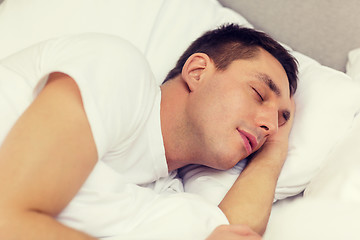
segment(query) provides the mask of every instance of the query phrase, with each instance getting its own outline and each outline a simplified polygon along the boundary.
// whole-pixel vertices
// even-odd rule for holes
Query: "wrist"
[[[288,144],[286,143],[279,144],[273,143],[265,143],[256,153],[251,156],[251,159],[259,159],[259,161],[263,159],[268,159],[265,161],[270,162],[275,162],[283,163],[285,160],[287,156],[288,152]]]

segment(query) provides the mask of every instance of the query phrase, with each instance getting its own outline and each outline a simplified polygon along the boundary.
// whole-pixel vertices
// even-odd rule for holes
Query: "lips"
[[[250,154],[252,153],[255,148],[256,150],[256,148],[258,144],[256,138],[251,134],[245,131],[237,129],[243,139],[246,150],[248,154]]]

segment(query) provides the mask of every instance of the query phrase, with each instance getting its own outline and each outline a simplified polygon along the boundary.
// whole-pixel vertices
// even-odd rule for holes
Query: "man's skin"
[[[260,234],[264,233],[272,205],[276,183],[287,154],[288,146],[288,138],[292,123],[294,108],[294,103],[290,97],[287,75],[279,62],[265,50],[261,50],[256,58],[248,60],[236,60],[224,71],[217,71],[212,61],[207,55],[200,53],[193,54],[184,65],[181,75],[162,86],[162,103],[161,114],[162,128],[167,160],[170,170],[194,163],[206,165],[218,169],[227,169],[233,167],[239,160],[245,158],[259,149],[219,206],[226,216],[231,224],[246,224]],[[239,131],[245,131],[256,137],[256,142],[249,151]],[[267,86],[270,78],[274,85]],[[284,114],[287,118],[291,121],[286,121]]]
[[[261,236],[255,232],[249,227],[246,225],[221,225],[216,228],[210,235],[206,240],[219,240],[223,239],[228,240],[260,240]]]
[[[220,169],[229,169],[240,160],[259,149],[253,156],[251,161],[219,206],[232,224],[245,224],[256,231],[234,231],[237,225],[216,228],[208,239],[233,239],[234,234],[249,239],[259,239],[266,227],[273,199],[276,182],[287,153],[287,145],[292,116],[285,125],[284,113],[289,112],[293,115],[294,107],[290,98],[288,81],[284,70],[278,61],[263,49],[256,58],[235,61],[224,71],[217,71],[211,59],[205,54],[193,54],[186,63],[181,75],[169,81],[162,86],[161,113],[161,125],[169,171],[176,169],[191,163],[201,164]],[[0,239],[10,240],[29,239],[95,239],[87,235],[58,223],[53,217],[60,213],[77,193],[97,162],[97,151],[88,121],[83,107],[80,92],[73,79],[63,73],[52,73],[47,84],[36,99],[15,124],[0,148],[0,191],[3,195],[0,199]],[[270,78],[279,89],[282,95],[278,95],[265,83],[264,76]],[[254,136],[255,140],[250,144],[245,135],[244,131]]]

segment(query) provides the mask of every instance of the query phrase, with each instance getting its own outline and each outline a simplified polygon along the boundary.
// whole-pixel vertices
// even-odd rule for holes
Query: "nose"
[[[276,108],[269,106],[261,109],[258,113],[255,120],[257,127],[260,128],[264,135],[265,136],[269,136],[275,134],[278,130],[278,112]]]

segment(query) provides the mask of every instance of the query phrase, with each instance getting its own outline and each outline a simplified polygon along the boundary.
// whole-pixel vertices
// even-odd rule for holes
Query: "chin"
[[[222,157],[218,158],[218,161],[216,162],[217,167],[213,167],[220,170],[227,170],[233,168],[237,163],[245,158],[246,158],[246,156],[242,156],[238,151],[236,154],[223,154]]]

